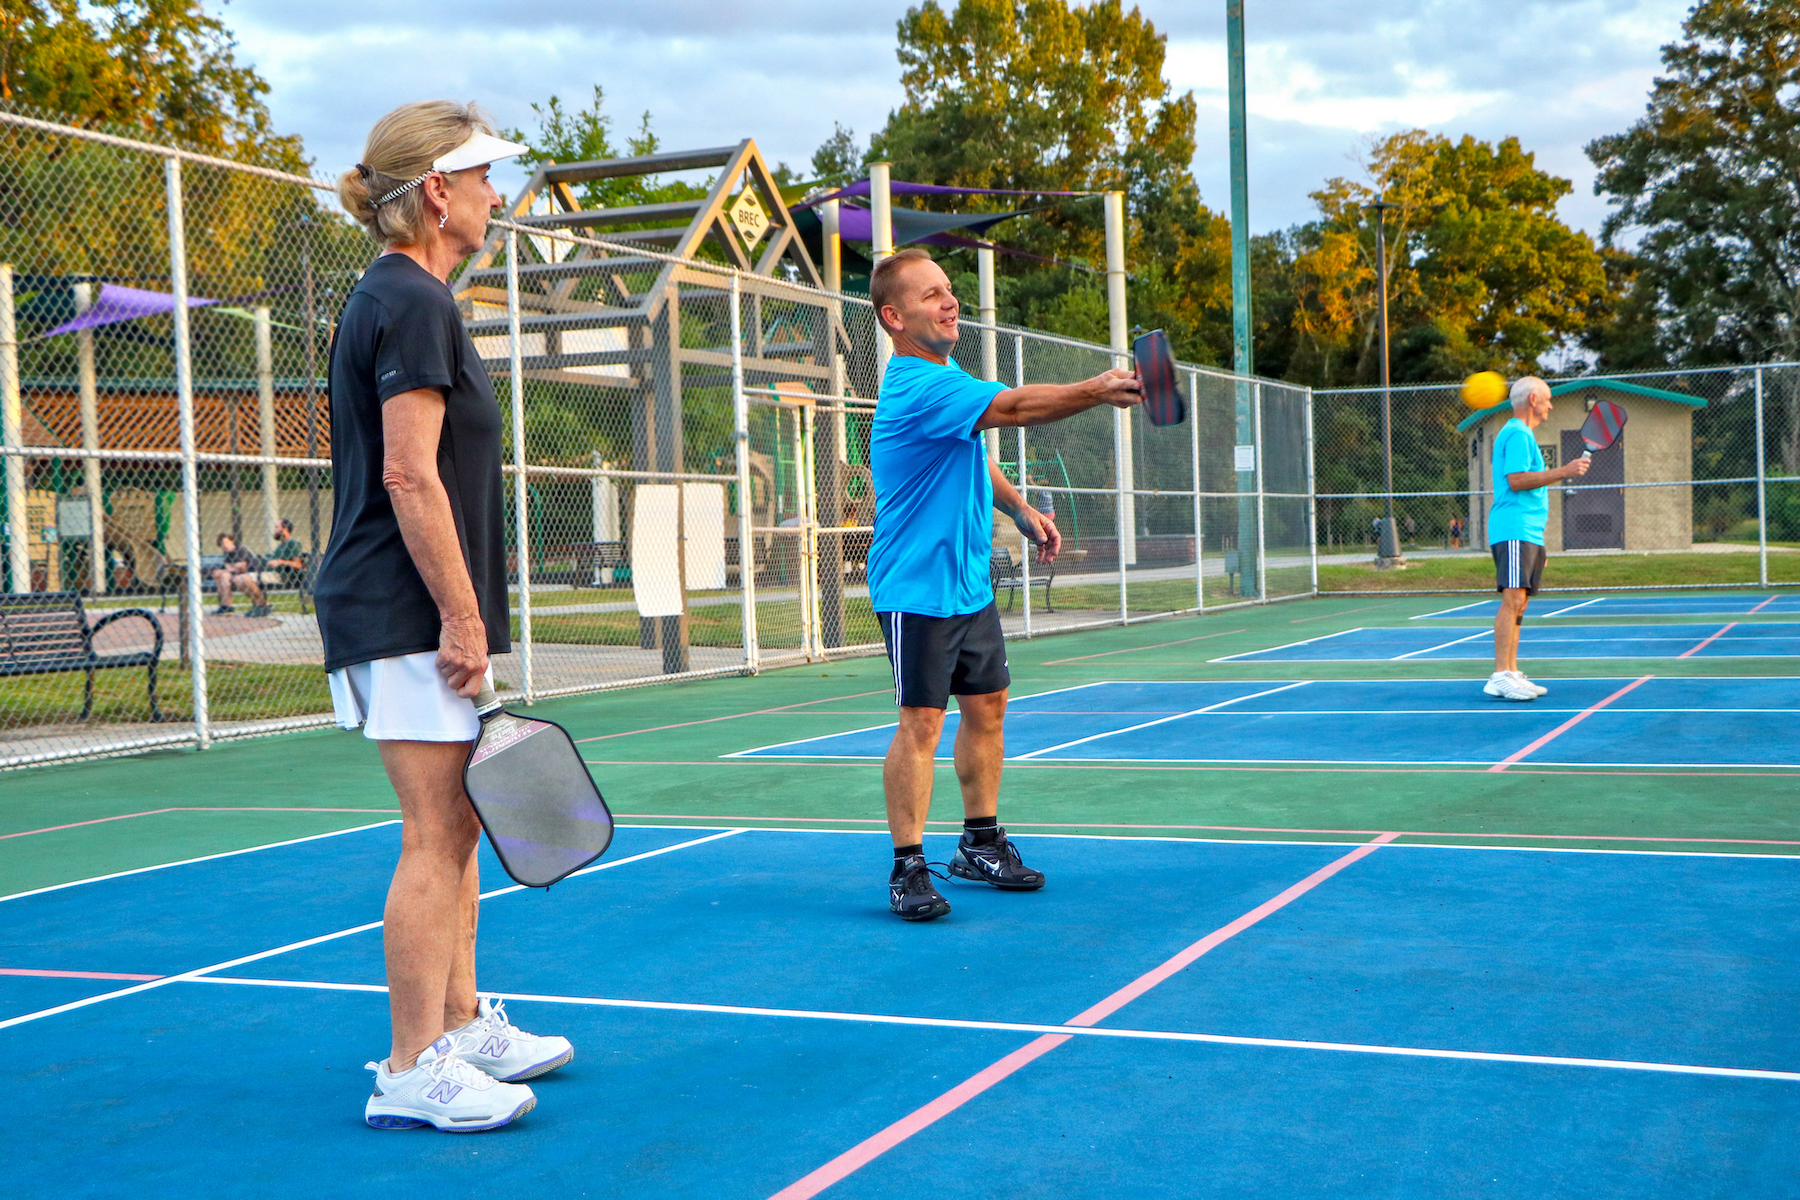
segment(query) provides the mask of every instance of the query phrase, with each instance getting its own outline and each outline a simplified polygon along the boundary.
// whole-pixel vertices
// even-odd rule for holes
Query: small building
[[[1605,398],[1626,410],[1628,426],[1614,446],[1594,454],[1589,472],[1580,481],[1584,491],[1552,487],[1544,544],[1549,552],[1583,549],[1678,550],[1691,548],[1693,525],[1692,478],[1693,412],[1708,403],[1701,397],[1619,381],[1570,380],[1552,385],[1553,410],[1534,433],[1547,465],[1553,468],[1585,452],[1580,430],[1594,404]],[[1472,412],[1457,428],[1467,435],[1471,546],[1485,546],[1487,518],[1493,495],[1492,460],[1493,437],[1513,412],[1509,403]],[[1604,486],[1682,480],[1667,487]]]

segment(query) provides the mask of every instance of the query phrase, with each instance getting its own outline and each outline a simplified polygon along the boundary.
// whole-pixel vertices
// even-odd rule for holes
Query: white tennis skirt
[[[467,742],[475,739],[481,727],[472,700],[457,695],[437,669],[435,650],[364,662],[330,672],[328,677],[337,723],[348,731],[361,727],[366,737],[373,740]],[[492,681],[491,665],[486,678]]]

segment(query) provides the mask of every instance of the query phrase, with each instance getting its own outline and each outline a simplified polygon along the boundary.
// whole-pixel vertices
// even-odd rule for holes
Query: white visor
[[[431,168],[441,172],[454,172],[488,164],[529,152],[528,146],[503,140],[481,131],[476,131],[461,145],[434,160]]]

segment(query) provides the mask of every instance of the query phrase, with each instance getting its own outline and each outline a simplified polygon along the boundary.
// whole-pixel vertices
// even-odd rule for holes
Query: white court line
[[[0,1021],[0,1030],[102,1002],[135,994],[180,982],[189,982],[217,971],[243,965],[382,927],[383,921],[374,921],[188,971],[85,998]],[[742,833],[744,829],[732,828],[721,832],[587,868],[568,878],[617,867]],[[514,885],[482,894],[481,898],[486,899],[523,890],[525,885]]]
[[[723,759],[739,758],[765,755],[775,750],[885,729],[897,728],[898,722],[894,721],[840,732],[828,735],[819,735],[762,746],[718,756]],[[1051,695],[1105,685],[1111,681],[1097,681],[1063,687],[1009,699],[1009,704]],[[859,759],[869,757],[864,755],[802,755],[796,757],[841,758]],[[956,715],[947,713],[946,718]]]
[[[1550,1066],[1578,1067],[1800,1082],[1800,1072],[1608,1059],[1263,1038],[1189,1032],[918,1017],[825,1010],[778,1009],[765,1007],[483,991],[482,995],[510,1002],[561,1004],[594,1007],[954,1029],[1195,1043]],[[218,977],[183,980],[189,982],[258,987],[385,993],[385,986]]]
[[[1014,761],[1028,760],[1040,755],[1101,739],[1156,726],[1185,717],[1208,713],[1225,706],[1303,686],[1314,681],[1305,680],[1227,700],[1186,712],[1178,713],[1118,729],[1090,735],[1016,756],[1008,756]]]
[[[328,832],[256,846],[121,871],[0,896],[0,902],[32,896],[87,884],[125,877],[168,868],[205,862],[272,849],[285,847],[401,823],[395,818]]]
[[[1270,653],[1363,631],[1368,627],[1357,627],[1276,646],[1214,659],[1208,661],[1214,663],[1228,662],[1257,655]]]
[[[1449,609],[1431,613],[1415,615],[1411,620],[1423,620],[1444,617],[1472,608],[1476,608],[1496,602],[1489,600],[1484,600],[1467,604]]]
[[[1415,655],[1428,653],[1485,637],[1492,637],[1492,630],[1482,629],[1470,635],[1437,645],[1416,650],[1392,657],[1387,661],[1400,661],[1410,658]]]

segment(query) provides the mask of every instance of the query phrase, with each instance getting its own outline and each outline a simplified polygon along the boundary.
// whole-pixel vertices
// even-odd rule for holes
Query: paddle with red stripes
[[[1594,452],[1604,450],[1613,445],[1621,435],[1627,422],[1627,413],[1619,404],[1608,400],[1599,400],[1591,409],[1580,433],[1586,448],[1582,458],[1590,458]]]
[[[482,725],[464,769],[464,787],[502,866],[515,881],[528,887],[547,887],[598,859],[611,844],[613,818],[570,735],[557,723],[508,713],[485,681],[474,703]]]
[[[1133,352],[1144,396],[1144,411],[1152,424],[1158,426],[1178,424],[1186,419],[1186,405],[1178,387],[1171,348],[1166,334],[1158,328],[1134,339]]]

